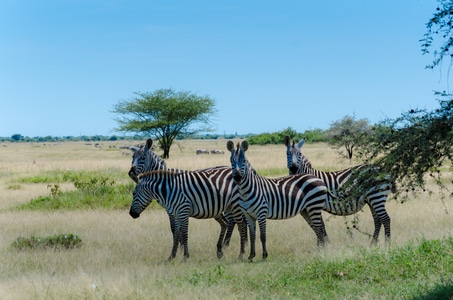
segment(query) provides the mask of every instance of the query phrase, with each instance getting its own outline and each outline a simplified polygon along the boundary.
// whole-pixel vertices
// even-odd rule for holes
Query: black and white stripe
[[[361,172],[366,172],[372,170],[369,165],[363,164],[342,170],[330,172],[323,171],[312,168],[311,164],[307,158],[302,154],[300,149],[306,140],[302,139],[297,145],[294,141],[291,143],[287,135],[283,141],[287,148],[287,165],[290,175],[301,174],[311,174],[321,179],[325,184],[330,192],[339,198],[329,198],[324,210],[332,214],[344,216],[354,214],[361,210],[365,204],[369,205],[373,217],[375,229],[372,239],[372,245],[377,242],[381,227],[384,226],[386,243],[390,241],[391,232],[390,227],[390,218],[385,208],[386,200],[392,189],[392,183],[386,177],[381,174],[375,174],[380,178],[373,181],[373,186],[365,191],[362,196],[353,197],[347,196],[358,194],[351,191],[360,188],[360,183],[355,180],[355,175]]]
[[[185,170],[167,167],[165,161],[161,158],[152,150],[153,143],[152,139],[148,139],[143,147],[139,147],[131,146],[130,148],[133,153],[131,167],[129,173],[129,177],[137,183],[138,183],[138,177],[141,174],[158,170],[166,170],[178,173],[181,172],[185,172]],[[227,225],[227,229],[223,242],[222,240],[224,246],[229,246],[231,238],[236,222],[231,212],[225,212],[222,219],[218,219],[219,224],[221,225],[221,236],[222,234],[222,228]],[[245,242],[247,242],[247,229],[245,217],[239,225],[238,223],[238,228],[241,238],[245,238]],[[174,224],[173,215],[169,215],[170,225],[172,233],[174,233]],[[164,204],[158,203],[162,206]]]
[[[240,260],[245,252],[245,245],[247,241],[246,228],[239,203],[240,195],[233,181],[230,167],[216,167],[202,170],[177,172],[166,170],[159,170],[141,174],[133,193],[133,200],[129,213],[134,218],[138,218],[143,210],[155,199],[164,207],[169,215],[174,218],[173,246],[169,260],[173,259],[176,255],[179,241],[184,246],[184,259],[189,258],[188,245],[188,227],[189,217],[204,219],[214,218],[221,226],[221,232],[217,245],[217,254],[219,258],[223,255],[222,250],[222,243],[226,228],[223,219],[223,212],[230,214],[239,225],[245,227],[240,229],[241,241],[241,247],[239,256]]]
[[[249,259],[251,261],[255,257],[256,221],[258,221],[263,253],[263,259],[267,259],[266,238],[266,219],[286,219],[301,214],[316,234],[318,247],[323,245],[325,232],[323,225],[321,213],[326,201],[327,193],[327,188],[321,180],[311,175],[288,176],[280,178],[271,179],[260,176],[252,167],[246,158],[245,153],[248,148],[248,144],[246,140],[235,148],[233,141],[227,141],[227,148],[231,153],[230,161],[231,161],[233,177],[239,188],[242,197],[240,204],[249,223],[251,247]]]

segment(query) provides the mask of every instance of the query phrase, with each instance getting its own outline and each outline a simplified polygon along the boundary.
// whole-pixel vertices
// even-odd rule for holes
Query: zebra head
[[[129,173],[129,177],[137,183],[139,182],[138,176],[143,173],[161,169],[165,169],[166,167],[165,161],[160,158],[151,150],[153,143],[152,139],[147,139],[145,146],[140,148],[136,147],[129,147],[133,152],[131,167]]]
[[[141,160],[145,161],[141,158],[144,158],[143,151],[144,153],[143,147],[130,146],[129,149],[133,152],[132,159],[131,167],[128,173],[129,177],[135,182],[138,183],[138,174],[141,174],[136,172],[137,170],[137,166],[139,161]]]
[[[300,149],[303,145],[305,141],[305,139],[300,140],[298,144],[295,144],[295,140],[291,144],[289,137],[285,135],[284,142],[285,146],[286,144],[287,150],[286,152],[287,156],[287,166],[289,171],[289,175],[301,174],[303,169],[304,156],[303,155],[300,150]]]
[[[138,218],[145,208],[152,202],[153,198],[146,183],[144,179],[139,179],[139,180],[133,192],[133,200],[130,209],[129,213],[131,217],[135,219]]]
[[[233,141],[227,141],[227,149],[231,152],[230,161],[232,166],[232,170],[233,178],[237,184],[244,178],[247,170],[247,165],[248,163],[246,159],[245,154],[248,148],[248,141],[243,141],[240,145],[238,142],[236,150]]]

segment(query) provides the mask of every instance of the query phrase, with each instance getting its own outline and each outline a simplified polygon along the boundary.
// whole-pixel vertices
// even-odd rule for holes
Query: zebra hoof
[[[223,257],[223,252],[217,252],[217,256],[219,260],[220,259]]]

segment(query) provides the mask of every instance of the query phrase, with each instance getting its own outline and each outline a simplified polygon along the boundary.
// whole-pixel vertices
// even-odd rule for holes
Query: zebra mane
[[[312,167],[311,163],[308,159],[302,152],[300,148],[295,142],[293,139],[293,143],[292,147],[297,150],[300,154],[301,158],[301,168],[306,169],[312,169]]]
[[[301,151],[301,156],[302,166],[306,167],[304,168],[312,169],[312,167],[311,163],[305,155],[304,156],[302,152]]]
[[[155,152],[150,149],[146,152],[148,152],[148,158],[155,161],[156,163],[161,165],[165,167],[166,168],[167,166],[165,160],[164,160],[160,157]],[[144,147],[141,147],[142,151],[144,151]]]
[[[171,175],[177,175],[182,173],[180,172],[179,172],[171,170],[165,169],[161,169],[163,170],[157,170],[145,172],[140,174],[138,177],[140,179],[154,175],[162,174]]]

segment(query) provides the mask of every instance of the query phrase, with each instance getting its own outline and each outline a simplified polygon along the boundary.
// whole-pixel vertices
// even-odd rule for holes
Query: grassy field
[[[38,210],[18,208],[39,197],[49,196],[56,183],[63,194],[76,190],[73,181],[86,177],[105,177],[119,186],[133,187],[127,175],[131,161],[130,151],[119,147],[128,142],[103,142],[98,149],[92,144],[69,142],[65,143],[5,143],[0,145],[0,299],[292,299],[451,299],[453,292],[453,202],[450,196],[442,202],[437,194],[425,194],[410,195],[410,200],[402,203],[391,198],[386,207],[392,219],[392,245],[385,247],[382,231],[379,246],[369,248],[370,234],[373,230],[372,218],[368,208],[358,214],[358,230],[345,228],[352,225],[353,217],[335,217],[323,214],[331,243],[324,249],[317,249],[315,235],[302,218],[268,222],[268,261],[262,262],[258,259],[252,263],[238,261],[239,235],[235,232],[230,246],[221,260],[217,259],[215,246],[219,229],[216,221],[190,219],[189,234],[190,259],[183,264],[181,252],[171,264],[166,262],[172,243],[168,217],[164,211],[156,205],[148,208],[139,219],[133,220],[128,214],[127,204],[114,209],[106,208],[105,204],[95,208]],[[210,141],[180,141],[172,147],[167,166],[191,170],[220,165],[230,165],[225,140]],[[260,174],[271,177],[287,175],[284,145],[251,146],[246,156]],[[82,239],[82,245],[75,249],[44,249],[18,250],[11,246],[19,237],[45,237],[72,233]],[[304,145],[304,153],[316,168],[327,170],[341,169],[349,166],[349,162],[341,159],[325,144]],[[195,149],[217,149],[226,151],[223,155],[195,155]],[[257,259],[261,254],[261,246],[257,240]]]

